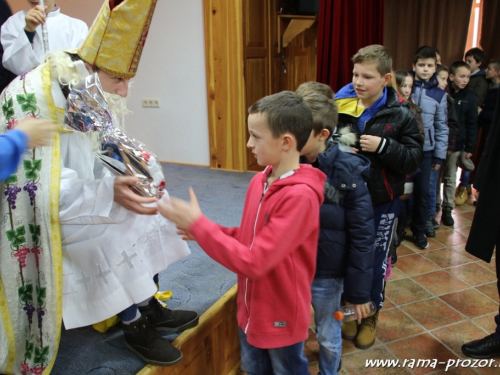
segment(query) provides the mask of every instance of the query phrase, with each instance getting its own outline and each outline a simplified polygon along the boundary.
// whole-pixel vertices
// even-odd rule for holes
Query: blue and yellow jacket
[[[373,204],[385,203],[403,195],[406,175],[415,172],[420,165],[423,155],[423,139],[420,133],[417,122],[407,103],[399,101],[397,93],[392,87],[387,87],[385,103],[379,106],[377,111],[368,120],[363,123],[364,128],[362,133],[359,127],[359,120],[366,109],[358,106],[356,94],[351,83],[338,92],[334,97],[339,109],[338,131],[345,128],[356,134],[358,140],[354,147],[360,150],[358,153],[370,159],[370,178],[368,182],[368,188]],[[377,152],[364,152],[359,149],[359,138],[361,134],[377,136],[383,138]]]

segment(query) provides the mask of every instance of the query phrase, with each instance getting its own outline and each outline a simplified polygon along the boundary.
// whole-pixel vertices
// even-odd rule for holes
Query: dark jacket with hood
[[[339,116],[338,129],[348,128],[357,135],[357,142],[353,146],[359,149],[359,153],[370,160],[370,178],[367,186],[374,204],[386,203],[404,194],[405,176],[416,171],[422,161],[423,153],[422,149],[423,141],[415,118],[409,107],[408,103],[399,101],[397,93],[392,87],[387,87],[387,96],[385,104],[365,124],[363,134],[381,137],[382,141],[377,152],[362,152],[359,145],[359,137],[361,133],[358,126],[358,119],[360,113],[352,110],[357,104],[357,96],[351,83],[343,88],[336,94],[335,98],[339,108]]]
[[[478,119],[478,126],[483,128],[483,131],[488,135],[490,131],[491,125],[493,119],[493,115],[495,110],[497,96],[499,95],[499,91],[500,87],[499,84],[490,83],[489,89],[482,107],[482,110],[479,114]]]
[[[478,129],[477,125],[478,113],[478,109],[476,96],[470,90],[464,89],[456,91],[452,88],[450,88],[451,95],[454,100],[454,107],[456,111],[458,122],[458,129],[455,142],[455,149],[450,151],[461,151],[463,150],[469,153],[473,153],[476,145],[477,133]]]
[[[486,78],[484,69],[480,69],[480,70],[471,75],[467,88],[475,94],[477,101],[478,106],[481,107],[483,106],[488,90],[488,82]]]
[[[370,168],[368,159],[360,155],[344,152],[339,149],[339,143],[329,140],[326,151],[320,154],[313,165],[320,169],[327,177],[325,182],[324,201],[320,208],[320,230],[318,246],[317,266],[315,278],[344,278],[344,300],[356,304],[369,303],[373,272],[373,257],[375,234],[374,217],[371,200],[366,184],[369,178]]]

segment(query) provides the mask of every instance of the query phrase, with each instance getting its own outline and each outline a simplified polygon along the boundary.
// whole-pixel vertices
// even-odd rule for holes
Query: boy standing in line
[[[334,319],[334,312],[341,309],[341,296],[346,304],[354,304],[359,318],[368,316],[373,272],[373,253],[375,232],[371,199],[366,184],[370,174],[369,160],[360,154],[342,152],[338,143],[331,136],[338,119],[338,110],[333,98],[333,92],[329,86],[315,82],[306,82],[298,87],[296,93],[303,97],[313,113],[313,131],[302,151],[303,158],[327,175],[324,192],[324,201],[320,209],[320,228],[316,274],[312,286],[312,301],[317,338],[320,346],[319,367],[321,375],[336,375],[340,366],[342,350],[341,322]],[[320,94],[327,91],[327,96]]]
[[[443,209],[441,220],[444,225],[449,226],[454,226],[454,221],[452,215],[452,211],[455,206],[455,196],[456,182],[457,162],[462,151],[466,152],[466,158],[470,159],[475,149],[477,133],[477,120],[478,116],[476,95],[466,88],[470,78],[471,70],[468,64],[462,61],[455,61],[450,67],[449,79],[451,83],[450,88],[450,93],[454,101],[454,105],[458,119],[458,129],[455,142],[455,146],[451,153],[447,156],[443,172],[444,187],[443,194]]]
[[[203,215],[192,190],[190,203],[172,198],[171,203],[159,202],[158,206],[161,214],[173,221],[185,232],[184,239],[195,239],[208,255],[238,275],[237,317],[240,337],[242,370],[250,374],[261,374],[300,375],[309,374],[307,360],[303,353],[304,342],[308,336],[311,313],[311,286],[315,272],[319,223],[319,209],[323,199],[325,175],[311,166],[299,164],[300,152],[306,143],[312,131],[312,117],[310,109],[298,94],[286,91],[262,98],[249,108],[248,127],[250,137],[247,145],[255,156],[259,165],[268,167],[251,180],[246,199],[240,228],[226,228],[212,222]]]
[[[415,76],[412,98],[416,104],[422,109],[422,118],[424,126],[424,136],[423,159],[420,165],[420,172],[414,176],[412,223],[413,240],[416,246],[422,250],[429,246],[427,238],[425,234],[428,221],[433,219],[429,214],[429,204],[430,198],[429,193],[431,170],[439,170],[446,157],[448,145],[447,106],[447,99],[444,91],[438,87],[439,83],[435,75],[437,59],[435,49],[424,45],[418,49],[414,57],[413,67]]]
[[[488,83],[485,70],[482,65],[485,60],[485,53],[479,48],[475,47],[467,51],[465,55],[465,62],[470,66],[471,74],[467,89],[473,92],[476,96],[479,114],[482,111],[488,90]],[[456,190],[455,197],[455,205],[460,205],[464,204],[472,193],[471,180],[472,172],[462,170],[460,179],[460,183]],[[479,154],[474,156],[473,160],[475,164],[479,164],[480,157],[476,157],[482,153],[482,149],[474,151]],[[479,143],[484,144],[484,141]]]
[[[387,49],[380,45],[373,45],[360,49],[353,57],[353,82],[340,90],[335,96],[336,102],[339,107],[339,118],[338,129],[340,133],[348,129],[359,137],[354,150],[370,160],[370,175],[368,186],[372,201],[374,213],[375,229],[373,280],[371,287],[371,299],[378,310],[376,314],[363,319],[359,328],[356,321],[342,324],[342,336],[346,339],[354,339],[356,347],[366,349],[372,346],[375,340],[379,312],[383,305],[388,252],[392,237],[395,220],[398,216],[401,208],[399,197],[404,194],[404,186],[406,175],[414,172],[421,163],[423,140],[414,116],[406,102],[400,102],[396,90],[387,86],[391,80],[392,59]]]
[[[478,125],[483,128],[483,131],[487,137],[490,131],[496,104],[497,96],[499,94],[500,82],[500,59],[496,59],[491,61],[490,61],[486,69],[486,78],[490,81],[488,91],[481,111],[478,118]]]
[[[467,88],[475,94],[477,99],[478,107],[482,107],[488,90],[488,83],[485,74],[485,70],[481,68],[481,66],[485,59],[485,55],[483,51],[479,48],[475,47],[467,51],[465,55],[465,61],[470,67],[471,74],[469,82]]]

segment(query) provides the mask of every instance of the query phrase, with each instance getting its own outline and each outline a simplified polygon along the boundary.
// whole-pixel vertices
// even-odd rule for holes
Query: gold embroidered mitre
[[[78,50],[78,54],[82,60],[113,76],[123,78],[131,78],[135,76],[151,22],[157,0],[105,0],[105,1],[90,30],[86,40]]]

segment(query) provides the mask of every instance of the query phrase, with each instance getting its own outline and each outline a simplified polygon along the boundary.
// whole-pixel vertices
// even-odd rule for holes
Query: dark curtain
[[[352,81],[352,66],[351,58],[359,49],[368,45],[383,43],[383,32],[384,0],[320,0],[320,4],[318,16],[318,42],[317,81],[329,85],[336,91]]]
[[[463,60],[467,39],[468,29],[472,6],[472,0],[385,0],[384,25],[384,45],[390,50],[393,57],[393,69],[411,70],[415,52],[421,45],[427,45],[438,48],[441,53],[442,64],[448,65],[457,60]],[[491,33],[492,39],[495,34]]]
[[[498,39],[498,34],[500,26],[500,1],[496,0],[483,0],[483,9],[482,28],[480,40],[480,45],[484,51],[486,56],[486,64],[481,65],[485,67],[490,59],[500,58],[500,43]]]

